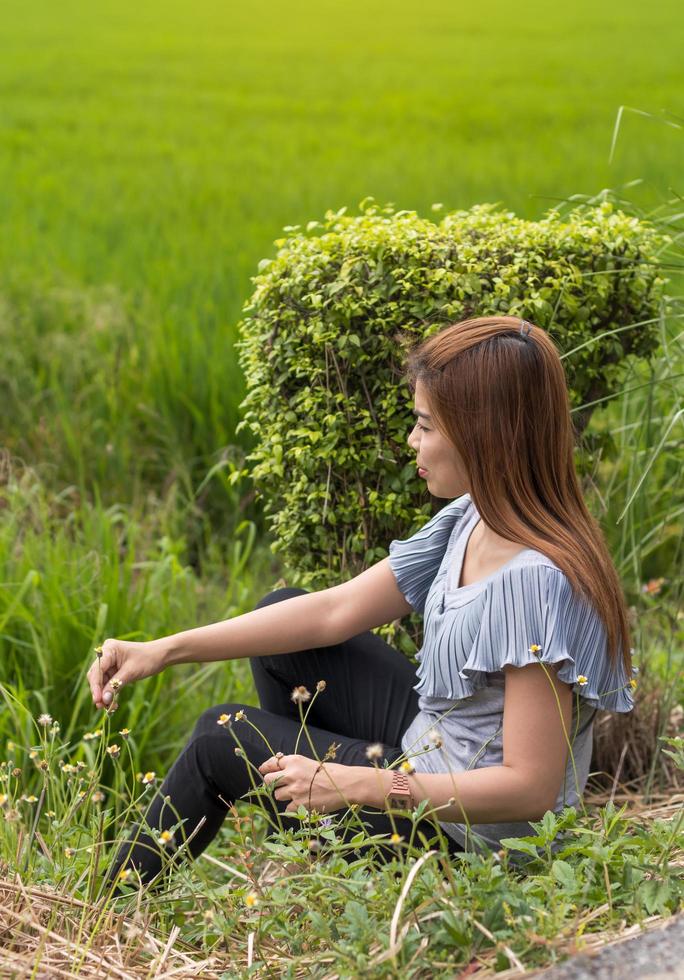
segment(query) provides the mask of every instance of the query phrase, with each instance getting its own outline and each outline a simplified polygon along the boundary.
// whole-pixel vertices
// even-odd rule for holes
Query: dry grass
[[[78,977],[89,978],[188,978],[200,975],[208,980],[237,975],[254,961],[253,933],[234,947],[209,955],[179,938],[180,927],[174,926],[167,937],[160,935],[153,924],[154,912],[139,906],[129,915],[101,906],[90,904],[45,886],[28,887],[18,877],[14,880],[0,879],[0,976],[41,980]],[[593,951],[667,922],[663,915],[652,915],[639,924],[627,925],[626,921],[603,931],[591,931],[591,922],[607,912],[607,905],[579,913],[574,921],[553,938],[537,936],[536,941],[558,957]],[[628,815],[643,826],[675,817],[683,808],[684,792],[654,797],[647,803],[642,796],[617,784],[607,793],[584,796],[589,809],[606,804],[611,797],[617,805],[627,804]],[[497,972],[494,967],[496,949],[492,949],[468,965],[460,976],[510,978],[523,972],[511,950],[511,969]],[[337,980],[335,953],[328,955],[298,956],[297,976],[310,976],[312,968],[326,980]],[[283,944],[274,943],[270,950],[268,938],[261,935],[257,958],[264,963],[263,976],[279,974],[283,966]],[[376,948],[369,951],[373,965],[391,967],[391,955],[385,942],[378,942]],[[421,954],[426,976],[438,972],[438,964],[431,964],[427,936]],[[402,927],[395,939],[395,951],[400,948],[411,921]],[[684,868],[684,849],[671,855],[675,864]],[[271,875],[273,862],[267,861]]]

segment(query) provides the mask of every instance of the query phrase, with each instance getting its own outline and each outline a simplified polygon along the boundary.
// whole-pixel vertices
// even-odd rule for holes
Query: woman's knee
[[[308,594],[308,590],[294,587],[284,587],[271,591],[264,596],[256,603],[255,610],[268,605],[294,597],[298,595],[303,595]]]
[[[222,728],[226,728],[235,721],[236,714],[242,710],[249,711],[251,707],[243,703],[234,703],[230,702],[212,706],[204,710],[197,718],[190,741],[194,740],[199,736],[219,733]]]

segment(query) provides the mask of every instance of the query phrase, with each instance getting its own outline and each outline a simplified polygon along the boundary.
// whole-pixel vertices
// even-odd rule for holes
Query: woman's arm
[[[505,666],[505,697],[503,723],[503,765],[450,773],[413,773],[408,776],[415,805],[426,798],[430,800],[429,809],[439,808],[435,815],[439,821],[475,824],[535,820],[554,807],[563,780],[568,754],[572,707],[572,687],[558,680],[553,665],[530,664],[523,667]],[[392,776],[390,771],[360,766],[350,778],[350,785],[355,787],[351,801],[385,809]]]

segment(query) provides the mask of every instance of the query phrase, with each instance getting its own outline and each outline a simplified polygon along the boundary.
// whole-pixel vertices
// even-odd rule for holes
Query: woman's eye
[[[431,431],[423,425],[421,423],[417,422],[416,424],[418,428],[422,430],[423,431]]]

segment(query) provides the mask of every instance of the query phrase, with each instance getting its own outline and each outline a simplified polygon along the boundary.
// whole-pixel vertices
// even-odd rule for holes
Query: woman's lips
[[[418,474],[420,477],[424,477],[427,475],[427,471],[424,469],[419,467],[418,470]]]

